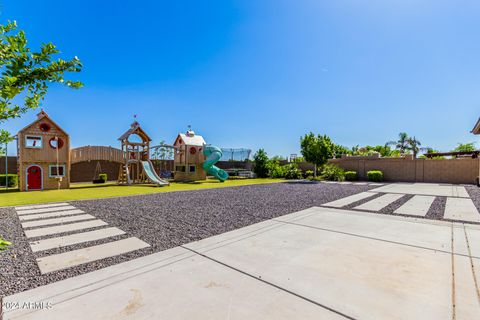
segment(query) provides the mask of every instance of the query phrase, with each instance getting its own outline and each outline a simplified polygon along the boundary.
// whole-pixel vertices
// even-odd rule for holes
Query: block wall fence
[[[330,162],[339,166],[346,170],[352,170],[357,172],[361,180],[366,180],[368,171],[373,170],[381,170],[384,174],[385,181],[439,183],[475,184],[476,178],[480,175],[480,159],[465,158],[436,160],[430,159],[414,159],[410,156],[398,158],[354,157],[346,157],[330,160]]]

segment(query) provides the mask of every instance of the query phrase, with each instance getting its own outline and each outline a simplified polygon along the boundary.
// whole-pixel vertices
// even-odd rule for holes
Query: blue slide
[[[219,168],[214,165],[216,163],[221,159],[222,153],[221,149],[215,146],[209,145],[205,145],[203,153],[207,157],[203,165],[203,169],[209,174],[215,177],[220,181],[223,182],[228,179],[229,176],[227,172]]]

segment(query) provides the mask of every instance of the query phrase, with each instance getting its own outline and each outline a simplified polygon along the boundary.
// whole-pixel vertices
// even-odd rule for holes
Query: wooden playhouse
[[[18,178],[20,191],[58,189],[70,188],[70,142],[69,135],[42,110],[37,116],[37,120],[19,131],[17,135],[18,161]]]
[[[206,144],[204,139],[201,135],[196,135],[194,131],[188,130],[185,134],[179,133],[174,143],[175,152],[174,159],[174,177],[175,181],[182,181],[186,182],[190,181],[205,180],[207,176],[205,171],[202,166],[205,160],[205,157],[203,153],[203,149]]]

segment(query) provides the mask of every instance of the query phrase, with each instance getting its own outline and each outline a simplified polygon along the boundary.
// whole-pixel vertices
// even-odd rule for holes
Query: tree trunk
[[[314,177],[317,177],[317,166],[318,165],[314,164]]]

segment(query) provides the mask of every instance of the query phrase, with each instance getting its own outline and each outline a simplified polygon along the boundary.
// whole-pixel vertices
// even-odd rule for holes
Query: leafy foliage
[[[472,152],[476,150],[475,143],[471,142],[473,143],[458,143],[456,148],[451,151],[455,152]]]
[[[98,180],[103,180],[105,182],[109,181],[108,180],[108,175],[106,173],[102,173],[100,174],[99,174],[98,178],[100,179]]]
[[[83,86],[82,82],[65,80],[63,75],[67,72],[80,72],[82,68],[80,60],[76,57],[69,61],[59,59],[55,60],[51,57],[60,52],[53,43],[49,43],[43,44],[38,52],[33,52],[27,45],[27,39],[25,33],[21,30],[17,31],[17,27],[16,22],[10,22],[6,25],[0,25],[0,123],[8,119],[16,118],[31,109],[37,108],[44,97],[47,91],[49,83],[61,83],[73,88],[79,88]],[[14,102],[13,99],[20,94],[23,98],[23,103]]]
[[[383,180],[383,172],[379,170],[371,170],[373,171],[368,171],[367,174],[368,180],[374,182],[382,182]]]
[[[0,235],[0,251],[3,251],[7,249],[7,247],[11,245],[11,242],[4,240]]]
[[[264,178],[268,177],[269,173],[269,159],[267,154],[264,149],[259,149],[254,155],[253,159],[254,165],[253,170],[256,175],[260,178]]]
[[[334,181],[344,181],[345,179],[345,171],[341,168],[335,165],[331,164],[328,164],[323,166],[322,171],[322,176],[325,180]]]
[[[270,159],[268,162],[267,166],[268,170],[268,177],[273,178],[284,178],[285,176],[285,168],[282,166],[280,166],[279,161],[275,159]]]
[[[284,178],[287,179],[302,179],[303,177],[302,172],[298,167],[296,164],[291,163],[284,166],[284,173],[285,171]]]
[[[335,147],[333,143],[329,137],[325,135],[316,135],[311,132],[300,139],[301,148],[301,152],[306,161],[312,163],[316,166],[321,166],[328,162],[327,161],[333,157],[334,147]]]
[[[18,175],[16,174],[8,174],[8,187],[16,187],[18,184]],[[0,174],[0,186],[5,186],[6,182],[6,175],[4,174]]]
[[[403,132],[401,132],[398,137],[399,137],[397,141],[391,141],[386,144],[390,145],[394,145],[395,147],[395,149],[399,150],[402,155],[405,154],[408,149],[408,137],[407,133]]]
[[[346,171],[345,174],[345,180],[350,181],[354,181],[358,180],[358,175],[356,171]]]

